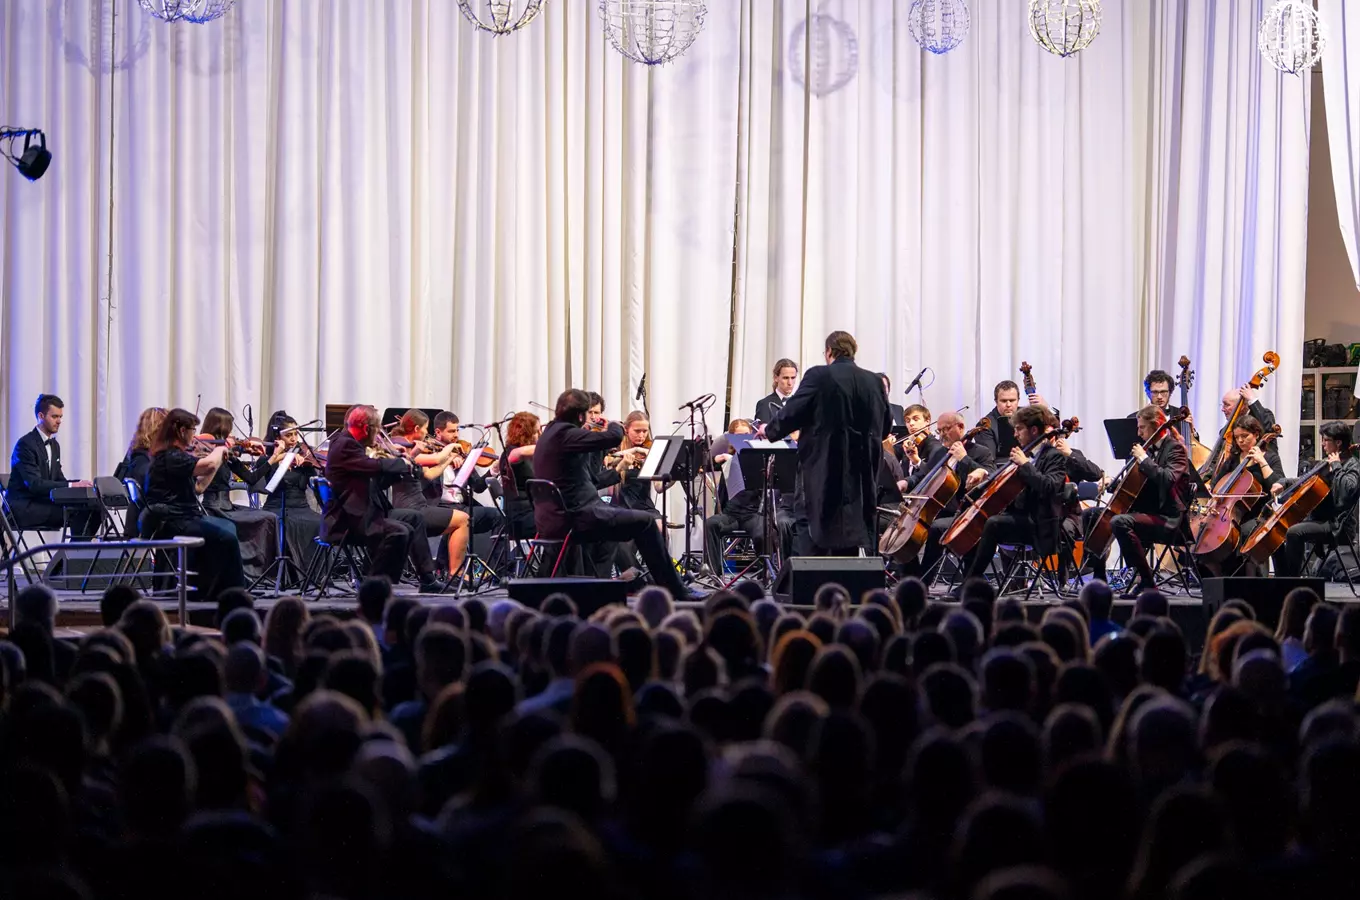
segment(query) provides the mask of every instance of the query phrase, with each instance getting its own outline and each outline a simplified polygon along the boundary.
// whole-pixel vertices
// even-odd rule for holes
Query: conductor
[[[826,365],[808,368],[799,387],[763,430],[764,436],[773,441],[800,430],[798,453],[813,555],[856,555],[861,548],[872,548],[876,507],[876,480],[882,452],[882,440],[891,430],[891,417],[880,377],[854,363],[858,343],[848,332],[834,330],[825,340]]]

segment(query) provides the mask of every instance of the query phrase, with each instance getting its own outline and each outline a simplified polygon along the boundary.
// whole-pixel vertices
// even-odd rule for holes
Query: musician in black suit
[[[384,574],[395,584],[401,577],[408,556],[415,567],[423,594],[443,591],[444,583],[436,579],[424,519],[418,511],[392,509],[386,497],[386,488],[397,480],[417,478],[411,464],[406,458],[370,458],[366,450],[373,446],[380,424],[379,414],[373,406],[353,406],[346,414],[346,428],[331,441],[326,455],[325,474],[332,493],[323,513],[324,532],[329,543],[340,544],[351,536],[362,536],[367,545],[371,561],[370,574]]]
[[[937,438],[928,432],[932,418],[929,408],[919,404],[913,404],[905,409],[904,419],[906,427],[916,436],[898,442],[895,448],[897,457],[901,460],[903,477],[910,481],[922,474],[932,458],[943,452],[945,447]]]
[[[1221,399],[1221,410],[1225,419],[1230,418],[1240,398],[1248,404],[1245,414],[1250,416],[1256,420],[1264,431],[1269,431],[1277,421],[1273,411],[1263,406],[1258,397],[1258,390],[1247,385],[1227,391]]]
[[[891,422],[882,385],[876,374],[854,364],[857,344],[849,333],[835,330],[825,341],[825,365],[808,369],[799,388],[763,430],[766,438],[776,441],[793,432],[800,431],[798,452],[812,555],[852,555],[872,545],[875,528],[876,479],[882,459],[882,440],[890,432]]]
[[[988,518],[975,548],[965,558],[965,577],[981,576],[989,566],[999,543],[1030,544],[1042,557],[1055,553],[1059,544],[1067,463],[1065,457],[1048,442],[1041,443],[1028,456],[1023,448],[1050,430],[1052,413],[1043,405],[1030,405],[1016,409],[1010,421],[1016,445],[1009,453],[1009,460],[1018,466],[1017,474],[1025,489],[1004,512]]]
[[[773,392],[758,401],[754,418],[758,422],[767,424],[772,421],[776,413],[781,410],[795,391],[798,378],[798,365],[790,359],[782,358],[773,367]]]
[[[940,448],[928,456],[926,462],[907,483],[906,494],[913,494],[920,490],[923,480],[941,462],[953,468],[959,481],[959,491],[944,507],[929,527],[926,543],[918,560],[906,567],[909,574],[926,575],[931,573],[943,552],[940,542],[954,520],[965,492],[981,483],[996,467],[996,462],[990,451],[976,439],[965,445],[963,439],[967,432],[967,425],[960,414],[951,410],[941,414],[936,426],[939,437]]]
[[[889,399],[888,404],[893,426],[903,426],[905,423],[905,411],[903,406],[891,402],[891,381],[889,377],[886,373],[881,372],[877,374],[883,383],[885,394]]]
[[[994,409],[985,416],[991,421],[991,429],[978,436],[977,443],[987,449],[1000,464],[1004,463],[1013,448],[1024,442],[1017,442],[1011,420],[1019,405],[1020,388],[1015,381],[1003,380],[994,387]],[[1048,408],[1043,397],[1036,393],[1029,395],[1028,405]],[[1056,418],[1058,410],[1049,410],[1052,418]]]
[[[1308,546],[1315,545],[1321,553],[1332,539],[1343,546],[1353,543],[1357,526],[1355,508],[1360,496],[1360,459],[1356,459],[1351,427],[1336,421],[1325,423],[1319,430],[1324,458],[1317,468],[1317,475],[1329,486],[1328,494],[1306,518],[1288,529],[1284,543],[1273,557],[1276,575],[1298,578],[1303,572]],[[1294,479],[1272,484],[1271,492],[1278,495],[1294,485]]]
[[[1151,543],[1174,543],[1183,525],[1183,518],[1194,489],[1188,474],[1190,465],[1188,452],[1174,427],[1157,431],[1168,418],[1162,407],[1150,403],[1138,412],[1137,425],[1140,442],[1132,446],[1132,459],[1145,480],[1144,486],[1133,503],[1129,513],[1112,517],[1111,527],[1125,563],[1136,568],[1140,579],[1125,592],[1125,597],[1136,597],[1143,589],[1155,586],[1155,576],[1147,557],[1146,548]],[[1101,513],[1101,508],[1092,508],[1083,513],[1083,531],[1088,532]],[[1091,562],[1095,577],[1106,580],[1105,559],[1093,556]],[[1155,434],[1157,438],[1150,452],[1143,447]]]
[[[573,542],[584,544],[595,572],[603,577],[610,567],[616,542],[633,541],[654,582],[669,590],[674,597],[687,599],[690,595],[680,579],[652,515],[643,511],[621,508],[605,502],[599,496],[593,468],[597,455],[621,445],[625,433],[620,423],[609,423],[602,432],[584,428],[592,398],[582,390],[568,389],[557,398],[554,420],[545,428],[534,449],[535,477],[553,482],[562,496],[564,510],[543,502],[533,505],[537,533],[544,539],[561,539],[571,530]]]
[[[91,487],[91,481],[69,481],[62,470],[60,445],[56,437],[64,418],[64,403],[57,395],[40,394],[35,405],[36,428],[22,436],[15,444],[11,459],[11,471],[6,498],[16,524],[20,529],[62,529],[65,519],[63,507],[50,501],[51,491],[58,488],[77,487]],[[87,536],[94,533],[98,519],[97,511],[71,508],[71,528],[74,536]]]

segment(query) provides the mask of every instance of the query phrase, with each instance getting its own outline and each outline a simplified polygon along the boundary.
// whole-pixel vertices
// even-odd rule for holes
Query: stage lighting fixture
[[[39,129],[6,128],[0,128],[0,141],[4,144],[0,148],[0,153],[16,167],[21,175],[32,181],[41,178],[52,162],[52,153],[46,148],[45,133]],[[22,153],[16,157],[12,143],[21,136],[25,139]]]

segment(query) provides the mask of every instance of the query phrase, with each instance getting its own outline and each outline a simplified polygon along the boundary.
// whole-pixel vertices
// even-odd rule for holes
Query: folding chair
[[[526,571],[530,577],[538,577],[551,548],[558,547],[550,573],[546,577],[556,577],[569,549],[572,545],[573,529],[569,528],[561,538],[545,538],[537,534],[530,542],[530,556],[526,566]],[[536,508],[541,504],[550,509],[556,509],[564,518],[568,517],[565,501],[559,489],[552,481],[544,479],[529,479],[526,485],[533,503]]]

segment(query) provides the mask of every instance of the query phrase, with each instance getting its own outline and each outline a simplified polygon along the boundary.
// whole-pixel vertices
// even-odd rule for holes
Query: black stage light
[[[0,153],[13,164],[24,177],[35,181],[44,175],[52,160],[52,154],[46,147],[45,134],[39,129],[6,128],[0,128],[0,141],[8,141]],[[14,155],[13,142],[21,136],[25,139],[22,155]]]

